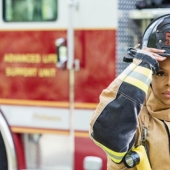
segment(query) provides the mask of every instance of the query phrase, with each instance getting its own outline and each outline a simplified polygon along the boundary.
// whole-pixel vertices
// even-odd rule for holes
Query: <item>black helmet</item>
[[[161,16],[155,19],[149,24],[144,33],[142,41],[142,47],[146,46],[147,47],[155,48],[160,49],[164,49],[166,52],[162,55],[165,56],[169,56],[170,58],[170,14],[166,14],[166,15]]]

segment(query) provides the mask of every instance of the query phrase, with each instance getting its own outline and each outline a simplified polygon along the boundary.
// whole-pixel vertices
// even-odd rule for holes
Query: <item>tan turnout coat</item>
[[[138,116],[134,109],[134,112],[129,119],[127,123],[132,123],[129,121],[131,117],[135,126],[137,124],[136,128],[132,126],[132,134],[135,134],[135,140],[132,139],[133,135],[129,137],[131,140],[127,146],[125,140],[126,149],[123,144],[122,150],[119,150],[119,146],[121,142],[121,137],[119,141],[113,139],[116,135],[119,136],[118,131],[115,136],[114,136],[114,132],[120,127],[125,125],[124,129],[121,132],[125,131],[129,124],[126,127],[126,122],[121,123],[114,131],[114,124],[112,127],[112,120],[116,124],[119,119],[118,114],[120,114],[115,111],[118,107],[120,109],[118,111],[125,107],[126,108],[128,104],[126,102],[119,106],[121,101],[125,101],[124,97],[128,103],[129,102],[129,98],[128,94],[132,95],[133,89],[136,94],[140,92],[137,100],[143,93],[142,88],[138,90],[138,87],[133,88],[130,81],[126,80],[128,76],[134,76],[130,74],[135,70],[135,74],[139,69],[139,75],[141,75],[140,69],[144,69],[140,66],[142,66],[141,61],[134,62],[136,65],[130,73],[126,70],[125,73],[127,73],[126,78],[123,79],[119,78],[115,80],[101,93],[100,97],[100,101],[92,117],[90,124],[90,135],[96,144],[96,142],[105,151],[108,158],[107,170],[124,170],[128,169],[122,162],[116,163],[113,160],[115,155],[111,155],[110,153],[115,153],[115,154],[128,151],[133,146],[138,146],[141,142],[142,130],[144,126],[147,129],[146,144],[148,151],[149,158],[152,170],[170,170],[170,108],[163,104],[155,98],[152,89],[148,84],[149,89],[144,99],[144,102],[140,101],[142,104],[142,106]],[[132,110],[133,107],[138,109],[138,107],[134,101],[130,99],[132,103]],[[131,114],[130,108],[125,114],[125,118]],[[125,83],[125,87],[129,86],[127,91],[122,91]],[[124,94],[123,95],[122,99],[119,95],[119,91]],[[120,100],[120,102],[114,103],[114,100]],[[117,116],[108,117],[115,114]],[[146,67],[146,63],[144,63],[144,67]],[[132,92],[128,91],[132,88]],[[116,105],[116,109],[112,107]],[[132,168],[130,169],[136,170],[136,168]],[[135,121],[135,115],[137,120]],[[109,132],[111,134],[105,134]],[[124,135],[126,140],[126,133],[125,135]],[[109,130],[111,127],[113,129]],[[122,134],[122,136],[120,136],[124,139]],[[114,144],[112,145],[112,140]],[[114,96],[118,96],[117,98]],[[113,146],[118,145],[115,147]]]

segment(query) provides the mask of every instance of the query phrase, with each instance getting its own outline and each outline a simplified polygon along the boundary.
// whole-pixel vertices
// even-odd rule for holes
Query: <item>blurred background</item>
[[[100,148],[96,146],[90,138],[89,131],[89,126],[90,120],[97,105],[101,91],[109,85],[111,81],[127,67],[128,63],[123,63],[123,57],[127,55],[127,48],[140,44],[145,29],[154,18],[169,13],[170,3],[168,0],[134,0],[131,1],[123,0],[21,0],[0,0],[0,97],[0,160],[0,170],[106,170],[106,164],[107,160],[106,155]]]

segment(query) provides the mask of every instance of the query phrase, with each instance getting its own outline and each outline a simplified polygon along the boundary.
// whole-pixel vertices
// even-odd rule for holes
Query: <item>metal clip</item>
[[[147,133],[147,129],[144,125],[142,128],[141,139],[141,143],[143,146],[147,146],[146,145],[145,141],[146,142]]]

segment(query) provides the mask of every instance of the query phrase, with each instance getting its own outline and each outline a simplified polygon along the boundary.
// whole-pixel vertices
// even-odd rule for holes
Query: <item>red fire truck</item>
[[[99,100],[99,94],[115,77],[116,34],[117,28],[117,0],[30,0],[2,0],[0,3],[0,18],[0,127],[1,131],[0,136],[0,169],[3,170],[62,170],[83,170],[92,167],[97,168],[93,170],[106,170],[106,156],[104,152],[91,141],[88,132],[90,119]]]

